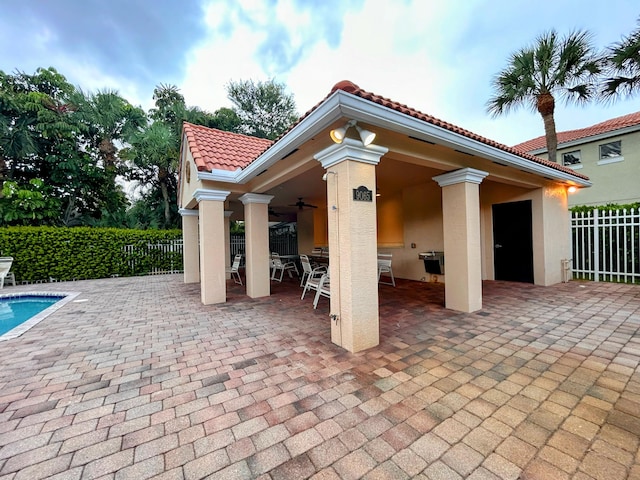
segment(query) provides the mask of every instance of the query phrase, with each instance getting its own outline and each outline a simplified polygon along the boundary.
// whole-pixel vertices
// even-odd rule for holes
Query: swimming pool
[[[66,293],[58,293],[47,292],[43,293],[21,293],[6,295],[0,295],[0,341],[18,337],[77,296],[80,292]]]

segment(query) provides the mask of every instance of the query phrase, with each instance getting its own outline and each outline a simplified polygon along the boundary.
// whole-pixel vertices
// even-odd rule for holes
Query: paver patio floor
[[[523,284],[485,282],[483,310],[464,315],[443,308],[444,286],[399,280],[397,288],[381,286],[381,345],[358,354],[350,354],[330,342],[327,298],[313,311],[311,296],[300,302],[300,289],[292,279],[273,286],[273,296],[252,301],[230,281],[228,303],[216,306],[201,306],[198,285],[185,285],[177,275],[10,287],[2,291],[80,291],[81,295],[17,339],[0,342],[0,479],[229,479],[240,478],[283,479],[547,479],[599,480],[640,479],[640,286],[573,282],[546,288]]]

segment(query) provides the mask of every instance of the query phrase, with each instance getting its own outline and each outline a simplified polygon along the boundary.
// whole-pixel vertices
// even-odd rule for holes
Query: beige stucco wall
[[[328,238],[328,221],[327,208],[321,206],[318,208],[313,210],[313,231],[314,247],[327,247],[329,243]]]
[[[581,167],[571,167],[577,172],[588,176],[593,183],[592,187],[584,188],[569,196],[569,206],[582,205],[605,205],[609,203],[626,204],[640,201],[640,153],[640,132],[634,132],[628,134],[604,139],[558,150],[558,161],[562,163],[562,154],[577,150],[581,152]],[[622,155],[623,161],[599,164],[599,146],[616,140],[621,140]]]
[[[180,199],[179,205],[183,208],[195,208],[197,204],[196,200],[193,197],[194,192],[197,188],[201,188],[201,182],[197,180],[197,169],[195,165],[194,160],[189,150],[187,149],[183,160],[182,169],[180,173],[181,179],[181,184]],[[190,173],[186,174],[189,168]],[[186,182],[188,178],[190,182]]]
[[[402,196],[401,191],[393,194],[382,196],[376,198],[377,206],[377,229],[378,233],[377,238],[378,248],[393,248],[402,247],[404,243],[403,231],[404,219],[404,214]]]
[[[482,259],[483,279],[495,279],[494,264],[492,204],[532,200],[532,226],[534,283],[540,285],[551,285],[562,281],[561,261],[570,257],[569,219],[566,189],[562,187],[547,187],[535,189],[525,189],[492,182],[484,182],[480,189],[481,205]]]
[[[566,189],[562,187],[548,187],[534,190],[532,207],[533,211],[534,253],[534,283],[540,285],[552,285],[562,281],[562,259],[569,259],[571,255],[569,221]]]
[[[490,176],[480,186],[480,214],[482,279],[494,279],[492,204],[532,200],[534,283],[541,285],[550,285],[561,281],[561,260],[570,258],[570,246],[566,190],[562,187],[553,187],[530,189],[490,181]],[[402,226],[390,218],[394,211],[391,207],[381,208],[384,201],[379,198],[381,217],[378,221],[378,251],[393,254],[393,269],[395,277],[413,280],[446,282],[446,276],[434,276],[425,272],[424,263],[417,258],[420,252],[433,250],[440,251],[444,250],[441,188],[434,182],[429,181],[422,184],[406,188],[401,192]],[[400,231],[403,238],[402,243],[393,246],[385,245],[381,240],[396,240]],[[394,198],[390,203],[395,208],[398,204]],[[445,274],[447,261],[445,252]]]
[[[403,241],[403,247],[393,249],[381,248],[381,250],[393,254],[393,267],[394,273],[397,277],[420,281],[444,281],[444,276],[433,276],[425,272],[424,263],[418,257],[418,253],[426,251],[442,251],[444,247],[442,216],[442,199],[440,187],[434,182],[430,180],[422,184],[406,188],[402,193],[402,202],[404,222]],[[411,248],[414,243],[416,248]]]
[[[314,225],[314,209],[300,210],[297,215],[297,226],[298,252],[301,254],[309,254],[314,247],[314,234],[315,230]]]
[[[425,272],[424,263],[417,257],[420,252],[433,250],[442,252],[444,243],[443,238],[442,211],[441,188],[434,182],[430,180],[422,184],[406,188],[402,191],[376,198],[377,208],[377,250],[382,253],[391,253],[393,257],[392,269],[395,277],[421,281],[444,281],[444,276],[434,276]],[[327,223],[327,209],[319,208],[313,211],[314,217],[313,228],[314,246],[328,246]],[[299,235],[306,236],[302,233],[303,226],[298,224]],[[302,253],[309,253],[305,250],[298,250]]]

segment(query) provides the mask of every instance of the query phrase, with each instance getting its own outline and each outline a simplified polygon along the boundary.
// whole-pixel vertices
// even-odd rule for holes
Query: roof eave
[[[250,164],[238,176],[238,183],[245,183],[261,173],[314,137],[319,132],[327,128],[344,115],[341,111],[341,97],[346,93],[339,90],[331,95],[314,110],[310,113]]]
[[[614,137],[633,133],[640,130],[640,124],[638,124],[594,135],[582,137],[571,141],[563,142],[558,144],[557,149],[562,149],[569,148]],[[543,147],[535,150],[530,150],[529,153],[536,155],[547,153],[547,148]]]
[[[540,164],[443,128],[342,90],[337,90],[248,166],[242,170],[232,172],[221,170],[198,173],[198,178],[224,181],[234,183],[245,183],[251,180],[336,121],[345,117],[427,140],[482,157],[488,158],[512,167],[553,180],[586,187],[592,185],[589,181],[566,172]]]
[[[217,181],[231,183],[242,183],[237,180],[242,171],[239,167],[238,169],[234,170],[212,169],[212,171],[198,171],[197,176],[198,180]]]
[[[459,150],[496,161],[517,168],[521,170],[555,180],[587,187],[592,185],[590,181],[560,170],[540,164],[443,128],[405,114],[354,95],[344,92],[342,110],[346,116],[411,136],[418,137]]]

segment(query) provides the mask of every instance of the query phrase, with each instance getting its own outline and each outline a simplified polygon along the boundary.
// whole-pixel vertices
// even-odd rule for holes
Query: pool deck
[[[273,285],[272,296],[254,300],[245,296],[242,288],[229,282],[228,303],[205,307],[199,301],[199,285],[183,285],[181,276],[169,275],[7,287],[0,293],[73,291],[81,294],[18,338],[0,342],[0,480],[70,479],[338,479],[605,480],[640,479],[640,286],[573,282],[546,288],[516,283],[484,282],[484,309],[468,315],[443,309],[443,285],[398,280],[398,287],[380,286],[381,345],[354,355],[330,343],[327,298],[313,311],[311,296],[302,300],[295,279]]]

